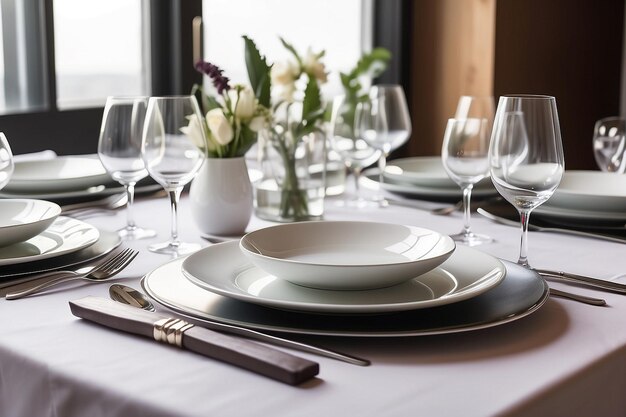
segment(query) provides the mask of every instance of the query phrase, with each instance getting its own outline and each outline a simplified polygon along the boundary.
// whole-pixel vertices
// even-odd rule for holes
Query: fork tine
[[[124,267],[138,255],[138,251],[128,248],[119,254],[121,255],[115,260],[117,261],[113,264],[108,266],[108,268],[99,271],[105,273],[110,273],[118,270]]]
[[[111,256],[105,261],[99,265],[93,270],[90,272],[93,273],[97,271],[102,271],[106,270],[118,262],[119,259],[124,256],[128,252],[129,248],[127,248]]]
[[[111,259],[111,261],[106,263],[103,267],[98,269],[99,272],[103,272],[105,273],[113,269],[128,256],[128,254],[132,252],[133,251],[129,248],[125,248],[123,251],[119,252],[116,256]]]

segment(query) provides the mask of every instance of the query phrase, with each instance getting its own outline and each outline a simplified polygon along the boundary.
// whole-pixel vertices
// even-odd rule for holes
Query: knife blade
[[[75,316],[94,322],[107,327],[169,343],[208,357],[229,363],[291,385],[297,385],[314,377],[319,373],[319,364],[315,362],[263,345],[244,339],[231,336],[193,325],[184,321],[152,312],[145,311],[104,298],[89,296],[84,298],[70,302],[70,309]]]

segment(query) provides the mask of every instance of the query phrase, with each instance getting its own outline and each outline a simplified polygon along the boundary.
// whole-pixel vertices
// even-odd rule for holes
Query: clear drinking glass
[[[377,161],[380,157],[381,151],[371,146],[361,137],[356,134],[355,123],[355,115],[357,107],[357,103],[348,102],[344,96],[338,96],[333,101],[330,131],[329,137],[332,149],[336,152],[353,175],[355,182],[355,196],[351,199],[346,199],[345,205],[353,207],[365,207],[369,203],[360,195],[360,186],[359,182],[361,173],[363,169]]]
[[[141,153],[142,134],[148,101],[146,97],[108,97],[105,105],[98,145],[98,155],[103,165],[112,178],[124,186],[127,194],[127,225],[118,231],[119,235],[126,240],[133,240],[153,237],[157,234],[154,230],[139,228],[135,223],[133,216],[132,208],[134,197],[134,189],[137,182],[148,175]]]
[[[460,96],[454,118],[457,119],[472,119],[476,118],[481,119],[487,119],[487,124],[488,134],[491,135],[491,129],[493,125],[493,121],[495,112],[495,107],[494,98],[491,96]]]
[[[594,128],[593,143],[594,157],[599,167],[602,171],[609,172],[624,173],[626,170],[626,164],[624,160],[625,153],[626,131],[626,120],[619,117],[608,117],[597,121]]]
[[[387,158],[391,152],[405,143],[411,135],[412,127],[406,99],[403,89],[400,85],[378,85],[371,88],[368,95],[368,100],[357,107],[356,124],[359,130],[359,134],[370,146],[381,151],[378,162],[379,170],[379,181],[382,185],[384,179],[384,172],[386,168]],[[376,199],[382,206],[386,207],[387,203],[381,193]]]
[[[475,184],[489,175],[489,144],[490,140],[488,120],[483,118],[471,118],[467,119],[449,119],[446,128],[442,150],[442,159],[443,165],[450,178],[463,189],[464,227],[462,232],[451,236],[456,241],[471,246],[478,245],[493,241],[489,236],[472,233],[470,226],[470,209],[471,193]]]
[[[13,173],[14,169],[13,155],[10,146],[6,137],[4,133],[0,132],[0,189],[4,188],[9,182]]]
[[[519,259],[518,263],[529,268],[527,234],[529,217],[532,210],[550,198],[560,183],[564,170],[564,159],[559,122],[555,97],[526,95],[524,96],[504,96],[500,98],[495,118],[489,156],[491,178],[498,192],[519,211],[522,231]]]
[[[205,134],[202,128],[188,134],[182,133],[190,124],[192,118],[202,119],[196,99],[192,96],[174,96],[172,97],[153,97],[149,99],[143,134],[142,149],[142,156],[148,172],[153,179],[163,186],[169,195],[171,204],[171,237],[169,241],[159,244],[151,245],[148,250],[159,253],[171,254],[175,256],[190,253],[199,249],[200,245],[180,242],[178,237],[177,214],[178,202],[184,186],[192,180],[199,170],[204,162],[207,145]]]

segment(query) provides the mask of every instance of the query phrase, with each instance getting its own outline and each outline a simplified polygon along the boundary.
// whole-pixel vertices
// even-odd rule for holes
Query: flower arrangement
[[[203,148],[201,128],[207,139],[207,152],[209,157],[220,158],[229,158],[243,156],[257,140],[258,133],[267,123],[270,116],[269,101],[262,101],[256,97],[255,92],[250,86],[238,84],[231,86],[230,81],[217,66],[205,61],[199,61],[195,66],[196,70],[210,77],[218,96],[208,95],[200,85],[194,85],[192,93],[197,99],[204,118],[199,118],[195,116],[190,117],[188,126],[181,129],[186,134],[193,138],[196,143]],[[259,55],[255,45],[252,41],[245,37],[246,58],[250,55]],[[270,69],[251,67],[247,68],[267,73]],[[256,81],[258,74],[249,73],[249,78]]]
[[[281,38],[281,43],[291,54],[291,60],[275,63],[271,69],[270,77],[278,99],[272,109],[272,120],[261,139],[261,147],[270,145],[282,161],[283,167],[279,216],[284,219],[304,220],[311,218],[308,202],[307,190],[301,187],[302,176],[309,175],[305,170],[297,171],[297,151],[307,140],[310,148],[313,141],[310,136],[317,133],[323,135],[322,126],[325,111],[320,92],[320,86],[328,80],[322,58],[325,52],[314,52],[310,47],[305,55],[300,55],[291,44]],[[300,157],[311,150],[300,151]]]

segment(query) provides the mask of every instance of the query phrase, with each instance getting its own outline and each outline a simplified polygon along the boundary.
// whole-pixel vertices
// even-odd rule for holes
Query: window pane
[[[60,108],[71,108],[104,105],[106,97],[110,95],[148,95],[147,61],[144,57],[147,49],[144,45],[144,34],[143,2],[139,0],[108,0],[104,1],[64,0],[54,0],[55,51],[57,91],[57,103]]]
[[[224,69],[227,76],[235,82],[242,83],[248,82],[244,58],[244,45],[241,36],[245,34],[255,41],[262,54],[266,55],[271,63],[289,58],[289,54],[279,41],[279,36],[292,43],[299,52],[304,53],[310,45],[315,52],[326,50],[324,61],[327,70],[332,71],[329,81],[324,87],[324,92],[331,95],[340,89],[340,82],[336,71],[347,71],[355,65],[363,49],[369,48],[371,26],[363,17],[367,15],[368,1],[357,0],[203,0],[204,41],[204,58]]]

